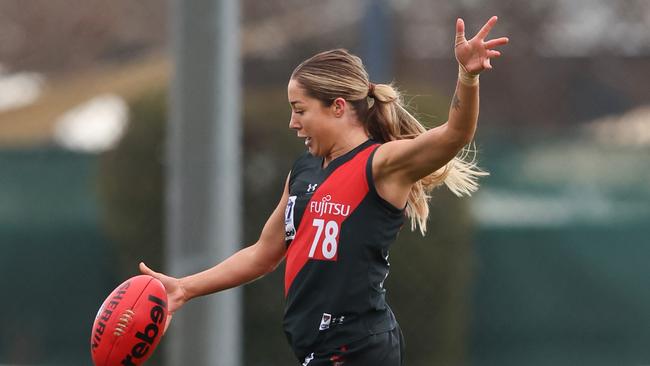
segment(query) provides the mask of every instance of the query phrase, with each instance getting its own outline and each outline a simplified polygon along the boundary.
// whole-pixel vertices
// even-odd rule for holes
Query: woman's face
[[[320,100],[308,96],[300,84],[296,80],[291,79],[288,85],[288,99],[291,106],[291,116],[289,124],[290,129],[296,130],[298,138],[305,138],[305,144],[311,154],[317,156],[325,156],[329,153],[333,146],[335,133],[332,128],[336,126],[335,120],[334,108],[325,106]]]

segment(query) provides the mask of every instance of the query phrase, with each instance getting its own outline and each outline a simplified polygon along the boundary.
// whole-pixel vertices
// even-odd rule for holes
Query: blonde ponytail
[[[443,167],[418,181],[412,187],[408,198],[406,212],[411,221],[411,230],[415,230],[418,226],[423,236],[426,232],[427,221],[429,214],[429,203],[431,190],[444,183],[455,196],[469,196],[479,188],[478,178],[489,174],[478,167],[476,159],[476,150],[466,146],[459,154]],[[405,139],[411,139],[425,132],[426,128],[414,117],[405,108],[399,91],[391,85],[383,84],[371,84],[369,96],[375,101],[369,108],[366,122],[368,130],[372,137],[381,142]]]

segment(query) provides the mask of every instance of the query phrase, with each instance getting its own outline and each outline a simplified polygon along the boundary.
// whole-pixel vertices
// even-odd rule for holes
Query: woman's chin
[[[309,153],[314,156],[319,156],[319,154],[317,150],[312,145],[308,145],[307,148]]]

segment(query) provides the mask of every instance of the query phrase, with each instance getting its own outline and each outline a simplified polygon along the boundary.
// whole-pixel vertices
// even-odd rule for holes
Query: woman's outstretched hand
[[[459,63],[468,73],[476,75],[486,69],[493,69],[489,61],[493,58],[499,57],[502,53],[492,48],[507,44],[509,40],[507,37],[503,37],[487,41],[485,40],[492,28],[496,23],[498,18],[493,15],[474,37],[469,40],[465,39],[465,28],[464,21],[459,17],[456,23],[455,54],[456,58]]]
[[[174,313],[188,301],[185,291],[181,285],[179,279],[156,272],[147,267],[142,261],[139,266],[141,273],[152,276],[160,281],[165,288],[167,294],[168,306],[168,316],[163,333],[166,332]]]

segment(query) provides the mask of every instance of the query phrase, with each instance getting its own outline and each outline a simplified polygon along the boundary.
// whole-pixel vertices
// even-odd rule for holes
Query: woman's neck
[[[323,162],[323,168],[326,168],[332,161],[341,156],[344,155],[360,145],[369,139],[369,137],[365,131],[356,130],[352,133],[345,133],[337,140],[332,149],[330,153],[324,157]]]

